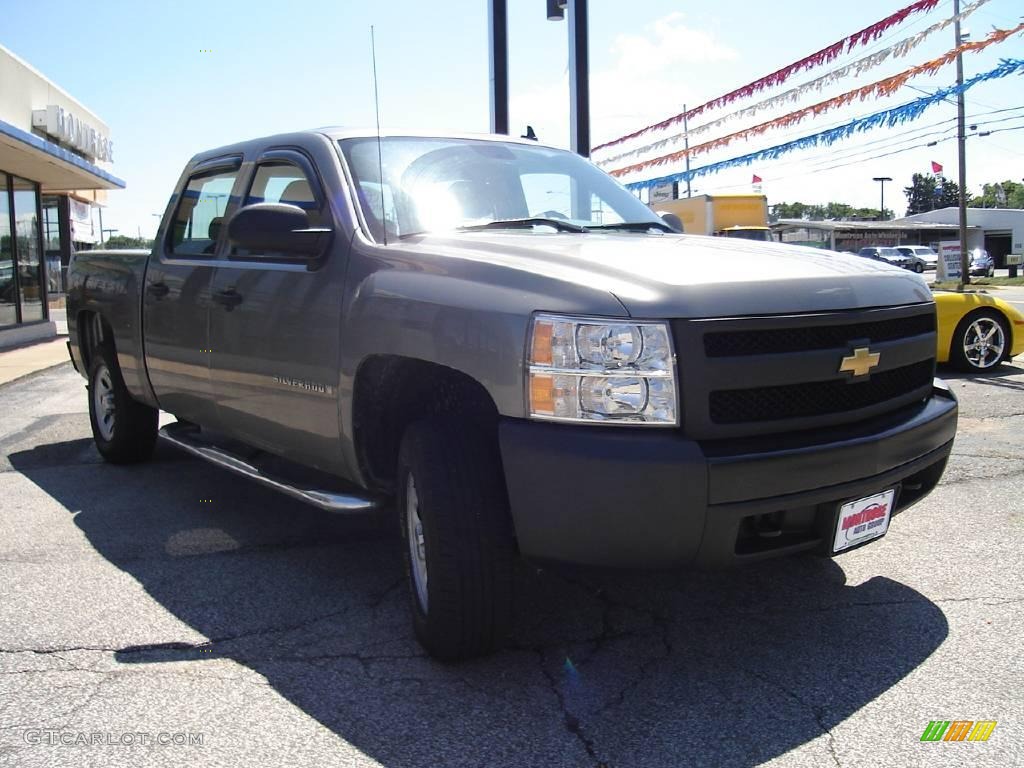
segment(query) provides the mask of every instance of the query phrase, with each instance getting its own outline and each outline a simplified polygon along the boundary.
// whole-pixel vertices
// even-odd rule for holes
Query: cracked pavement
[[[491,657],[452,667],[426,658],[412,637],[396,531],[374,520],[332,517],[161,446],[151,464],[119,468],[103,464],[90,441],[83,381],[66,365],[4,386],[0,449],[0,766],[376,765],[391,766],[750,766],[1004,765],[1023,764],[1024,527],[1024,365],[1018,363],[987,377],[964,378],[942,370],[961,401],[961,429],[945,479],[933,495],[895,520],[885,539],[835,559],[795,558],[726,573],[607,573],[519,566],[514,645]],[[999,722],[988,743],[920,743],[919,736],[932,719],[993,719]],[[60,744],[60,735],[137,735],[133,744]],[[203,734],[202,745],[140,743],[139,734]]]

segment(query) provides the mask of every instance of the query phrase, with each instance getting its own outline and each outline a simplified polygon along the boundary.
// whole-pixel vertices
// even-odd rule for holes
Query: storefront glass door
[[[16,324],[18,320],[17,313],[17,286],[15,278],[15,272],[8,189],[8,178],[6,174],[0,172],[0,328]]]
[[[21,322],[25,323],[45,319],[43,300],[45,294],[42,278],[41,248],[38,187],[32,182],[12,176],[11,181],[13,190],[17,264],[19,289],[21,301]]]

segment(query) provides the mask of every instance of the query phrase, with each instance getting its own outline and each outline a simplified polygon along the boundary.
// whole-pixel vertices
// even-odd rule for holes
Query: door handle
[[[243,296],[233,289],[229,289],[213,293],[211,298],[215,302],[224,306],[229,310],[243,301]]]
[[[168,286],[161,282],[148,284],[147,291],[153,297],[160,298],[167,296],[170,290]]]

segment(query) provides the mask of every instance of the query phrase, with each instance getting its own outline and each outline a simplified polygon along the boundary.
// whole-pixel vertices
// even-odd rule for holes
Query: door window
[[[198,175],[191,178],[182,194],[173,220],[171,250],[175,255],[192,257],[213,255],[225,221],[224,217],[238,172],[234,169]]]
[[[294,164],[281,161],[261,163],[256,170],[249,191],[244,200],[244,206],[262,203],[277,203],[297,206],[306,212],[311,227],[321,226],[322,218],[321,203],[317,199],[306,173]],[[265,256],[263,252],[252,251],[235,246],[231,252],[231,256],[243,258],[258,253]],[[284,258],[297,258],[293,255],[280,254]]]
[[[262,164],[256,170],[255,175],[244,205],[259,203],[280,203],[298,206],[306,211],[312,226],[320,226],[320,206],[313,193],[311,184],[303,171],[290,163],[277,162]]]

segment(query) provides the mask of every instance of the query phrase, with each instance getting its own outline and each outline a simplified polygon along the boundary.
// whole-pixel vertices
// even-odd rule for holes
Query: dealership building
[[[843,251],[858,251],[861,247],[874,246],[919,245],[929,246],[938,252],[939,243],[945,241],[959,241],[959,210],[951,207],[887,221],[814,221],[795,219],[781,219],[770,224],[775,237],[785,242]],[[967,246],[969,250],[984,249],[992,256],[997,268],[1005,268],[1007,254],[1024,254],[1024,210],[967,208]]]
[[[0,348],[56,335],[55,320],[63,316],[65,274],[73,250],[91,247],[101,239],[97,215],[108,190],[124,189],[125,183],[110,173],[114,149],[108,126],[95,114],[4,47],[0,45]]]

